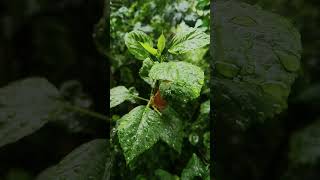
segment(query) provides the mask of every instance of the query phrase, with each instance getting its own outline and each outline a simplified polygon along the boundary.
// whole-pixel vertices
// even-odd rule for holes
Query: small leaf
[[[203,162],[200,160],[196,154],[193,154],[187,165],[183,170],[181,176],[181,180],[191,180],[195,178],[196,177],[201,177],[202,179],[206,179],[208,178],[210,174],[209,172],[209,168],[205,166]]]
[[[149,44],[148,43],[144,43],[140,42],[141,46],[151,54],[155,56],[158,54],[158,51],[155,49]]]
[[[38,175],[37,180],[48,180],[65,179],[72,180],[99,179],[103,179],[106,173],[110,173],[108,169],[106,169],[106,164],[110,161],[108,160],[109,152],[109,148],[107,140],[103,139],[96,139],[80,146],[73,151],[64,158],[58,164],[47,169]]]
[[[164,49],[166,44],[166,40],[164,35],[162,34],[164,33],[162,33],[159,38],[158,40],[157,47],[160,53],[161,54]]]
[[[161,180],[179,180],[179,177],[175,175],[173,175],[170,173],[166,171],[161,169],[157,169],[155,172],[155,175]]]
[[[171,45],[168,51],[173,54],[181,54],[197,49],[201,48],[209,44],[210,42],[210,36],[196,28],[193,28],[187,27],[185,28],[176,34],[172,41]]]
[[[154,84],[154,80],[149,77],[149,72],[152,67],[155,63],[149,58],[146,58],[143,62],[143,64],[139,71],[139,74],[142,79],[150,85],[153,85]]]
[[[163,63],[155,64],[151,69],[149,73],[149,77],[156,80],[162,80],[160,86],[160,90],[161,96],[167,99],[178,100],[176,101],[186,102],[195,99],[200,96],[201,89],[204,83],[204,73],[200,68],[189,63],[183,62],[168,62]]]
[[[142,43],[146,43],[150,45],[151,47],[153,44],[152,39],[146,34],[144,32],[136,30],[137,31],[131,31],[131,32],[126,34],[124,40],[125,38],[125,43],[130,53],[134,55],[136,59],[143,60],[150,56],[149,55],[148,51],[140,44]]]
[[[58,90],[51,84],[45,79],[41,78],[30,78],[25,80],[17,81],[12,83],[7,86],[0,89],[0,147],[13,142],[17,141],[25,136],[29,135],[39,129],[43,126],[50,120],[55,117],[54,115],[59,109],[59,104],[57,100],[60,96]]]
[[[161,129],[161,118],[159,114],[151,109],[145,106],[138,106],[125,115],[118,121],[119,123],[117,129],[119,141],[124,153],[125,158],[128,165],[135,158],[153,146],[159,139],[159,132]]]
[[[118,86],[113,88],[110,90],[110,108],[112,108],[122,103],[127,100],[132,101],[134,102],[134,98],[133,95],[139,95],[137,94],[138,93],[134,94],[129,90],[126,87],[122,86]]]

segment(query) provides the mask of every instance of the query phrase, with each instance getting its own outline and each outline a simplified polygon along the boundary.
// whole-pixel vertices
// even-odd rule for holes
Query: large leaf
[[[296,165],[314,164],[318,162],[320,162],[320,130],[319,132],[320,124],[320,120],[319,120],[314,123],[310,125],[302,130],[297,132],[291,137],[290,141],[290,145],[289,158],[291,162],[292,163]]]
[[[194,99],[200,96],[201,89],[204,83],[204,73],[200,68],[189,63],[183,62],[168,62],[156,64],[150,69],[149,75],[152,79],[161,80],[160,89],[161,96],[167,99],[172,99],[178,101],[186,102]]]
[[[138,106],[125,115],[119,120],[119,124],[117,128],[117,132],[120,144],[123,150],[126,160],[128,164],[135,158],[142,153],[154,145],[159,139],[159,132],[161,129],[161,118],[159,114],[151,109],[145,106]]]
[[[191,180],[196,178],[196,177],[204,179],[210,179],[209,177],[210,173],[209,172],[209,168],[205,166],[203,162],[200,160],[196,154],[193,154],[187,165],[183,170],[181,176],[181,180]]]
[[[180,153],[181,151],[184,134],[183,131],[183,123],[181,119],[177,113],[169,106],[163,110],[162,113],[161,120],[161,125],[160,138],[165,142],[171,147]]]
[[[171,53],[176,54],[181,54],[197,49],[201,48],[209,44],[210,42],[210,36],[205,33],[202,31],[196,28],[192,28],[185,26],[181,31],[177,33],[173,39],[169,49],[168,51]]]
[[[240,124],[245,124],[251,120],[264,120],[272,117],[276,114],[282,112],[287,106],[287,98],[290,92],[290,89],[298,73],[300,66],[301,45],[299,32],[285,19],[275,14],[264,11],[260,8],[231,0],[215,2],[214,19],[213,42],[214,58],[213,75],[212,79],[216,106],[219,112],[225,117]]]
[[[138,94],[135,92],[134,93],[134,89],[127,89],[126,87],[122,86],[118,86],[111,89],[110,90],[110,108],[112,108],[128,100],[134,102],[135,98]]]
[[[109,154],[109,148],[107,140],[103,139],[96,139],[80,146],[73,151],[69,154],[62,160],[56,165],[47,169],[37,176],[37,180],[60,180],[64,179],[71,180],[86,180],[90,179],[97,180],[102,180],[106,179],[107,174],[111,172],[105,169],[108,162]]]
[[[125,37],[125,43],[127,47],[131,54],[133,54],[137,59],[142,60],[143,60],[150,56],[149,55],[148,51],[140,44],[143,43],[148,44],[151,48],[153,45],[152,39],[148,36],[148,35],[141,31],[135,30],[137,31],[132,31],[126,34]]]
[[[0,147],[7,144],[12,143],[34,132],[39,129],[47,123],[53,116],[55,112],[59,109],[59,105],[57,101],[59,94],[58,90],[51,84],[47,80],[40,78],[30,78],[25,80],[17,81],[12,83],[7,86],[0,89]]]

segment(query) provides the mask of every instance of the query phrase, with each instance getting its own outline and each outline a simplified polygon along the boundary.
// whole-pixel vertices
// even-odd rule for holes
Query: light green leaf
[[[140,42],[141,46],[151,54],[155,56],[157,56],[158,52],[157,49],[153,48],[150,44],[146,43],[144,43]]]
[[[138,106],[125,115],[118,121],[119,123],[117,128],[117,132],[120,144],[123,150],[125,158],[128,164],[134,159],[141,154],[153,146],[159,139],[159,135],[161,128],[161,116],[156,112],[149,108],[145,106]]]
[[[155,175],[161,180],[179,180],[179,177],[177,175],[173,175],[170,173],[166,171],[161,169],[157,169],[155,172]]]
[[[209,168],[205,166],[203,162],[198,158],[196,154],[193,154],[187,165],[183,170],[181,176],[181,180],[192,180],[196,177],[201,177],[199,178],[205,179],[209,177],[210,176],[209,169]]]
[[[164,49],[166,44],[166,40],[164,34],[163,36],[163,32],[158,39],[157,47],[160,53],[161,54]]]
[[[146,58],[143,62],[143,64],[139,71],[139,74],[142,79],[149,84],[152,85],[154,84],[154,80],[149,77],[149,72],[153,65],[155,64],[150,58]]]
[[[300,68],[300,60],[302,49],[301,44],[300,35],[296,28],[286,19],[278,15],[265,11],[261,8],[244,3],[233,1],[219,1],[214,4],[216,10],[214,13],[213,40],[215,43],[213,61],[214,59],[213,75],[211,79],[214,91],[215,103],[224,105],[222,106],[216,106],[217,112],[225,114],[223,116],[240,125],[245,128],[251,121],[263,121],[269,118],[272,118],[287,108],[287,99],[290,93],[292,84],[293,84]]]
[[[41,78],[31,78],[27,79],[14,82],[0,89],[0,147],[5,145],[11,143],[15,142],[24,137],[31,134],[42,127],[50,120],[54,117],[55,112],[59,111],[59,105],[57,99],[59,97],[59,93],[57,89],[45,79]]]
[[[118,86],[111,89],[110,90],[110,108],[112,108],[122,103],[127,100],[134,102],[135,98],[134,96],[138,96],[138,93],[133,91],[133,89],[127,89],[126,87],[122,86]]]
[[[148,51],[141,45],[141,43],[145,43],[150,45],[152,48],[153,44],[152,39],[146,34],[145,33],[141,31],[135,30],[136,31],[132,31],[126,34],[124,38],[125,39],[125,43],[130,53],[134,55],[136,59],[143,60],[150,56],[149,55]]]
[[[151,69],[149,73],[149,77],[156,80],[161,80],[160,89],[161,96],[167,99],[170,99],[178,101],[185,102],[195,99],[200,96],[201,89],[204,83],[204,73],[200,68],[189,63],[183,62],[166,62],[164,63],[155,64]]]
[[[106,169],[106,164],[108,163],[109,153],[109,148],[108,143],[106,139],[97,139],[82,145],[74,150],[59,162],[58,164],[47,169],[38,175],[37,180],[55,180],[59,179],[78,180],[86,180],[90,179],[101,180],[105,179],[106,174],[110,173],[108,169]]]
[[[199,30],[200,29],[187,27],[185,28],[176,34],[172,41],[172,42],[168,51],[173,54],[181,54],[197,49],[201,48],[208,45],[210,42],[210,36],[208,35],[204,32]]]
[[[170,146],[178,152],[181,153],[183,139],[184,135],[183,130],[183,123],[177,112],[173,111],[175,110],[169,106],[168,106],[161,112],[162,114],[161,119],[162,119],[161,123],[160,138]]]
[[[306,165],[315,164],[320,161],[320,130],[319,132],[320,124],[320,120],[319,120],[312,124],[311,124],[305,128],[298,132],[294,133],[290,140],[290,142],[289,159],[293,166],[300,165]]]

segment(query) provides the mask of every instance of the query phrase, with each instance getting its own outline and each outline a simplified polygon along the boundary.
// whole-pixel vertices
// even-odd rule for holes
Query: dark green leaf
[[[155,64],[150,58],[146,58],[143,62],[143,64],[139,71],[139,74],[142,79],[149,84],[152,85],[154,84],[154,80],[149,77],[149,72],[153,65]]]
[[[234,1],[221,1],[215,3],[214,26],[213,34],[214,48],[214,67],[212,81],[216,103],[215,107],[224,109],[216,110],[232,120],[237,120],[237,124],[247,124],[251,120],[263,120],[270,118],[286,109],[287,105],[287,99],[290,92],[291,86],[297,76],[300,66],[301,46],[300,35],[290,22],[278,15],[267,12],[258,7]]]
[[[181,176],[181,180],[192,180],[196,177],[199,177],[203,179],[208,178],[210,174],[209,171],[208,167],[206,167],[202,161],[198,158],[196,154],[193,154],[187,165],[183,170]]]
[[[302,130],[295,133],[291,138],[290,143],[290,147],[289,158],[292,164],[297,164],[303,165],[308,164],[314,164],[320,161],[320,130],[319,132],[320,125],[320,120],[319,120],[314,123],[310,125]]]
[[[31,134],[45,125],[48,121],[54,117],[54,113],[59,109],[59,105],[57,101],[59,94],[58,90],[51,84],[47,80],[40,78],[31,78],[11,83],[7,86],[0,89],[0,147],[7,144],[12,143],[26,136]]]
[[[109,159],[109,150],[108,141],[105,139],[97,139],[82,145],[74,150],[64,158],[56,165],[49,168],[42,172],[37,178],[37,180],[55,180],[59,179],[76,180],[86,180],[90,179],[97,180],[104,180],[104,178],[109,171],[105,169]]]
[[[131,54],[133,54],[137,59],[142,60],[143,60],[149,57],[149,54],[141,44],[141,43],[145,43],[152,47],[153,45],[153,43],[151,39],[148,35],[141,31],[133,31],[131,32],[126,34],[125,37],[125,43],[127,47]]]
[[[166,171],[161,169],[157,169],[155,172],[155,175],[161,180],[179,180],[179,177],[175,175],[173,175],[170,173]]]

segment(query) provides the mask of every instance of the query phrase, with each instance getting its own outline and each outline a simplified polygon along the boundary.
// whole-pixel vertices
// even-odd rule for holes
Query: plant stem
[[[63,107],[67,109],[69,109],[73,111],[78,112],[82,114],[85,114],[92,117],[110,122],[110,119],[106,116],[102,114],[92,111],[88,110],[88,109],[73,105],[70,104],[66,102],[60,102]]]
[[[149,100],[141,97],[139,96],[138,96],[131,94],[132,97],[142,100],[148,102]]]

